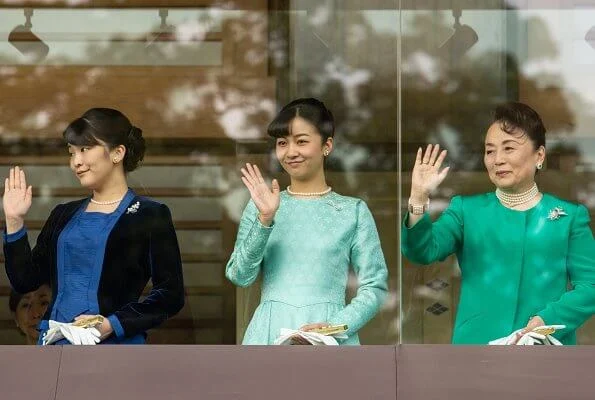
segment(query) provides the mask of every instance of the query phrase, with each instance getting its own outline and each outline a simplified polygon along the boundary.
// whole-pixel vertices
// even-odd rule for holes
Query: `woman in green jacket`
[[[535,174],[543,165],[545,157],[545,128],[538,114],[526,104],[510,102],[496,108],[494,119],[486,134],[484,161],[490,179],[496,187],[495,192],[453,198],[449,206],[433,224],[427,212],[430,194],[446,178],[449,168],[440,169],[447,153],[436,145],[428,145],[424,153],[419,148],[412,174],[412,186],[409,201],[409,211],[404,218],[401,237],[403,254],[413,262],[426,265],[444,259],[451,254],[456,254],[461,271],[461,293],[452,341],[456,344],[484,344],[522,328],[527,331],[541,325],[563,324],[567,327],[554,335],[564,344],[576,344],[575,330],[595,313],[595,245],[589,223],[589,214],[586,208],[539,191],[535,182]]]

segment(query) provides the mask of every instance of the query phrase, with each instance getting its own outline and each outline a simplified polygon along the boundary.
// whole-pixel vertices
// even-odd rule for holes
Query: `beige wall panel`
[[[211,287],[215,288],[224,285],[224,270],[225,266],[221,263],[192,263],[188,262],[183,264],[184,282],[186,287],[198,286],[207,287]]]

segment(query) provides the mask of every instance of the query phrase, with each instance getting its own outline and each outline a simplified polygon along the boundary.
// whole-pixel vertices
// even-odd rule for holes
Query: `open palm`
[[[429,144],[422,156],[422,150],[420,147],[418,150],[414,167],[412,173],[412,195],[416,194],[420,196],[426,197],[442,183],[448,174],[449,167],[440,170],[447,153],[446,149],[441,152],[439,144],[434,145]]]
[[[250,192],[251,197],[261,216],[261,217],[271,222],[280,204],[280,189],[277,180],[273,179],[271,187],[268,186],[257,166],[247,163],[245,168],[241,168],[243,182]]]
[[[9,177],[5,178],[5,183],[3,199],[3,208],[6,219],[23,219],[31,206],[32,202],[32,187],[27,185],[24,171],[18,167],[10,169]]]

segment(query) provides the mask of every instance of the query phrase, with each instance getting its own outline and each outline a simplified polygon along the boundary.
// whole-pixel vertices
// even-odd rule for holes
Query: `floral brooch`
[[[568,214],[560,207],[555,207],[554,209],[550,210],[548,215],[548,219],[552,221],[555,220],[559,219],[562,216],[567,216]]]
[[[133,214],[137,212],[140,206],[140,204],[138,201],[131,206],[127,208],[127,210],[126,214]]]

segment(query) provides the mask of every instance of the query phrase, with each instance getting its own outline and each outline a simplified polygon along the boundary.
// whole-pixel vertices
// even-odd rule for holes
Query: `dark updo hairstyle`
[[[132,125],[130,121],[124,114],[117,110],[108,108],[92,108],[87,111],[79,118],[70,123],[63,134],[65,141],[69,144],[77,146],[91,146],[100,145],[99,140],[106,143],[110,150],[120,145],[125,145],[126,151],[123,161],[123,167],[125,172],[130,172],[136,169],[144,157],[145,149],[145,141],[142,135],[142,130]]]
[[[538,113],[528,105],[518,102],[507,102],[496,107],[494,114],[493,123],[499,123],[500,129],[509,134],[526,134],[533,144],[536,151],[541,146],[545,147],[546,141],[545,137],[546,129]]]
[[[280,138],[285,137],[291,134],[291,123],[293,119],[299,116],[314,126],[315,126],[322,137],[322,143],[326,142],[327,139],[334,136],[335,125],[333,116],[330,110],[327,109],[324,103],[314,98],[299,98],[284,106],[268,127],[267,132],[270,137],[275,138]]]

